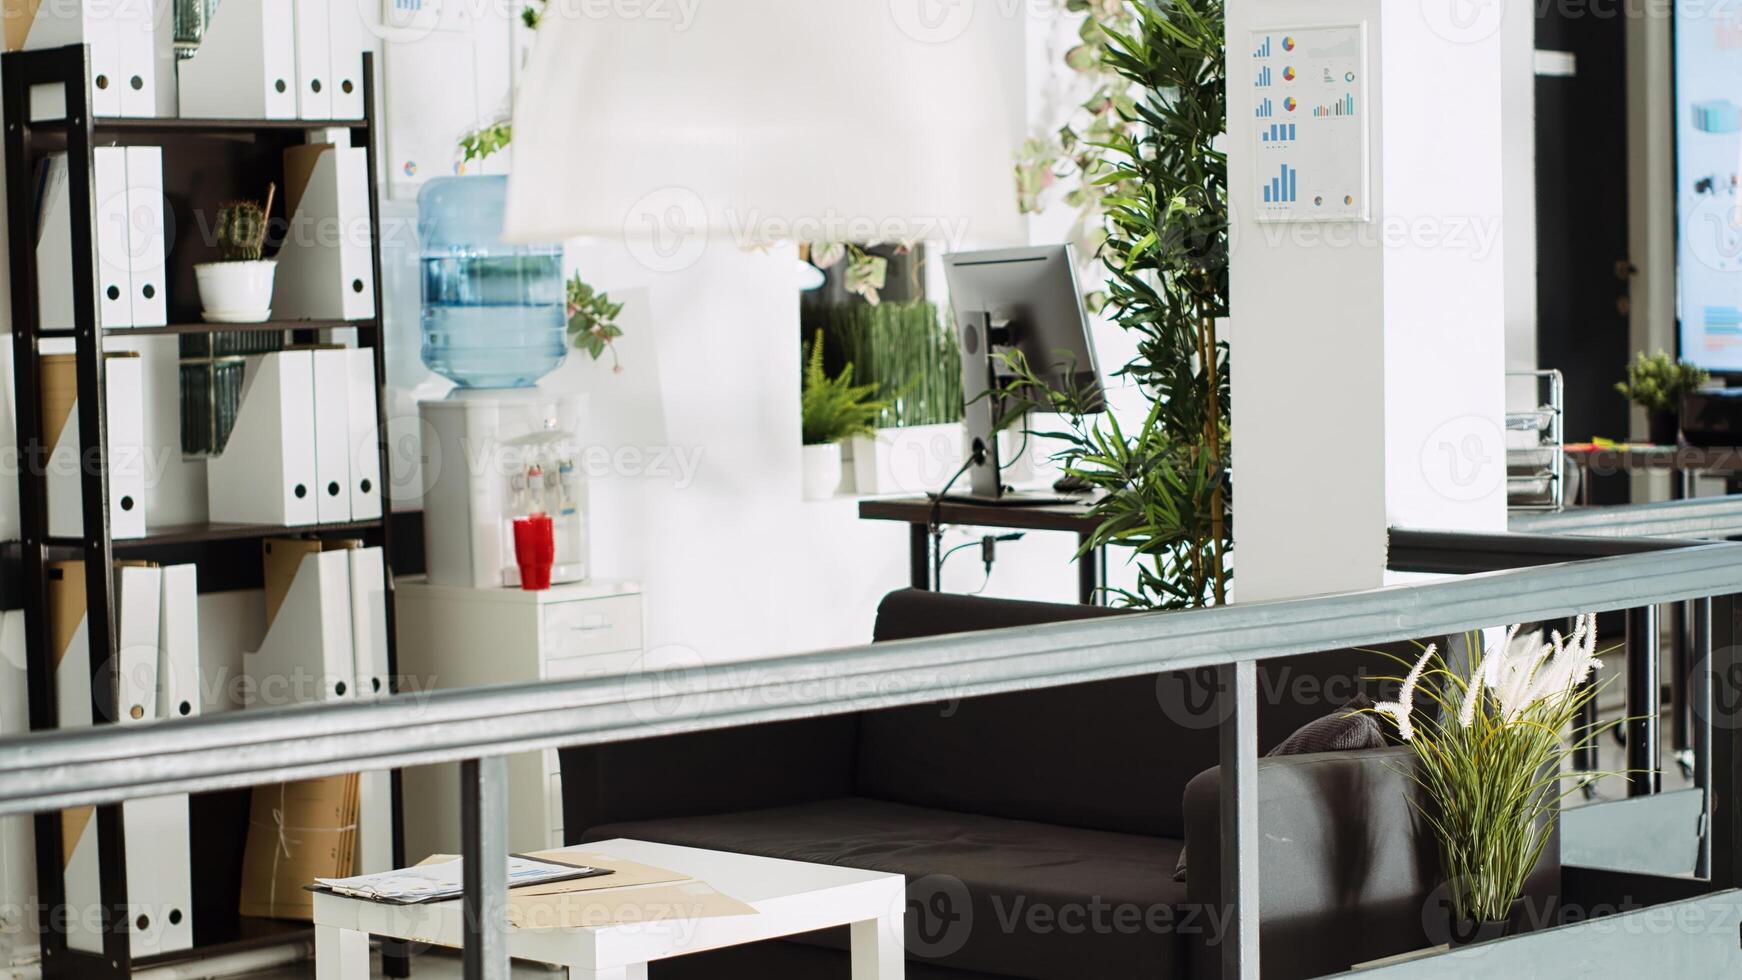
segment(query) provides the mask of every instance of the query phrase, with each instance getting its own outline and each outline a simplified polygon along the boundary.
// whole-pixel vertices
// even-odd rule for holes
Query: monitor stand
[[[959,324],[965,409],[964,421],[969,443],[982,449],[979,460],[969,465],[970,490],[966,493],[943,495],[945,501],[986,506],[1019,507],[1053,506],[1079,503],[1080,499],[1042,493],[1012,491],[1003,485],[997,438],[994,429],[1000,401],[996,396],[995,347],[1008,345],[1012,337],[1009,321],[995,320],[988,311],[968,313],[963,323]]]

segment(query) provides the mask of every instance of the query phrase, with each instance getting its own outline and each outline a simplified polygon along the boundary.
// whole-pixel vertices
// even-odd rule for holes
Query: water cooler
[[[552,394],[535,387],[540,379],[562,364],[567,352],[561,245],[508,244],[499,239],[506,194],[506,177],[462,177],[431,180],[419,194],[419,237],[422,260],[422,361],[457,386],[447,397],[419,403],[425,434],[425,548],[429,584],[478,588],[516,587],[520,584],[512,526],[516,516],[549,515],[555,535],[552,582],[581,582],[587,576],[586,489],[578,453],[586,396]]]
[[[579,582],[587,578],[586,490],[577,437],[585,418],[586,396],[553,397],[537,389],[481,390],[460,388],[443,399],[420,402],[426,444],[425,545],[428,582],[432,585],[472,587],[516,587],[520,584],[511,531],[514,517],[546,512],[552,518],[556,547],[552,582]]]

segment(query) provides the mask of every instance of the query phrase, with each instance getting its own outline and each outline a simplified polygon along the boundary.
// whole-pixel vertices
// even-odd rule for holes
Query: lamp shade
[[[622,237],[671,265],[722,238],[746,247],[777,241],[883,241],[1003,244],[1022,240],[1012,166],[1023,123],[1024,6],[929,0],[733,0],[727,3],[602,3],[597,0],[551,0],[518,98],[506,232],[515,241],[553,240],[576,236]]]

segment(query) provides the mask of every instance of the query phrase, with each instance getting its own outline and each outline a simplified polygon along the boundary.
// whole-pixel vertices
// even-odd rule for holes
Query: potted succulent
[[[829,377],[823,365],[823,339],[820,329],[808,350],[802,396],[803,468],[804,495],[806,499],[825,499],[836,494],[842,481],[843,465],[841,442],[874,431],[875,422],[885,405],[873,398],[877,385],[853,385],[853,367],[849,363],[837,376]]]
[[[1626,380],[1616,385],[1616,391],[1648,412],[1649,438],[1654,445],[1675,445],[1679,440],[1679,426],[1682,401],[1687,394],[1697,391],[1709,381],[1709,375],[1686,361],[1677,361],[1665,352],[1660,351],[1650,355],[1640,352],[1629,366]]]
[[[1421,794],[1414,804],[1438,845],[1446,921],[1426,922],[1431,940],[1457,945],[1501,937],[1545,918],[1547,910],[1524,908],[1524,887],[1545,848],[1552,845],[1561,800],[1594,776],[1571,771],[1568,762],[1576,750],[1622,722],[1580,724],[1581,710],[1595,699],[1601,686],[1589,680],[1601,666],[1595,615],[1579,616],[1570,637],[1555,632],[1522,636],[1517,625],[1483,655],[1481,633],[1463,637],[1467,658],[1427,645],[1404,679],[1397,700],[1366,709],[1390,718],[1415,759],[1409,771]]]
[[[276,261],[262,258],[275,185],[270,184],[264,205],[251,201],[238,201],[223,205],[217,214],[216,243],[219,261],[195,264],[195,273],[202,306],[202,316],[207,322],[230,323],[264,322],[270,318]]]

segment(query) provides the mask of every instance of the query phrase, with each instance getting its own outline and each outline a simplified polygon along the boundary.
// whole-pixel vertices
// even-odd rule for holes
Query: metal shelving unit
[[[1557,512],[1565,508],[1566,482],[1564,377],[1558,370],[1507,373],[1508,380],[1531,379],[1536,387],[1536,407],[1506,413],[1508,506],[1514,512],[1538,511]]]
[[[389,486],[381,487],[383,519],[295,528],[213,523],[153,529],[145,539],[117,542],[109,534],[104,338],[279,330],[309,337],[325,329],[355,329],[358,345],[372,349],[377,391],[385,384],[380,289],[371,321],[284,321],[247,325],[180,322],[167,327],[103,329],[98,322],[92,149],[107,144],[164,146],[166,204],[176,209],[212,206],[197,194],[223,192],[224,166],[258,169],[313,130],[343,129],[354,146],[365,146],[371,175],[377,172],[374,57],[364,54],[365,118],[343,121],[92,118],[87,48],[77,46],[4,54],[3,91],[11,264],[18,445],[26,461],[45,459],[50,446],[41,420],[41,340],[69,337],[75,345],[79,436],[94,464],[82,473],[83,540],[51,539],[47,533],[47,485],[41,467],[20,467],[21,536],[16,586],[25,614],[31,728],[38,731],[58,727],[47,604],[48,561],[75,556],[85,561],[90,668],[94,675],[116,671],[116,614],[109,571],[116,556],[200,562],[202,586],[248,587],[259,580],[258,539],[300,534],[361,536],[391,555]],[[39,814],[34,821],[42,969],[45,980],[126,978],[155,963],[256,942],[240,935],[172,956],[136,960],[131,956],[122,809],[113,805],[97,808],[103,953],[72,951],[52,912],[65,906],[60,814]],[[72,260],[74,327],[70,332],[40,330],[35,249],[19,244],[35,241],[35,168],[44,153],[67,152],[74,245]],[[45,84],[65,88],[63,119],[33,122],[29,114],[31,88]],[[178,162],[197,161],[197,188],[182,196],[172,189]],[[394,862],[403,864],[399,780],[393,774]],[[392,601],[387,604],[389,674],[398,674]],[[369,209],[373,228],[380,229],[376,182],[370,181]],[[173,250],[165,261],[191,281],[191,259],[179,271]],[[193,310],[172,305],[171,319],[190,320]],[[377,397],[379,432],[385,432],[385,399]],[[381,275],[378,237],[372,261],[377,284]],[[171,304],[187,289],[171,280]],[[383,474],[388,472],[385,443],[378,446]],[[114,691],[114,683],[95,683],[94,692]],[[97,704],[96,719],[115,715]],[[392,571],[388,561],[387,586],[391,597]],[[393,973],[405,976],[401,959]]]

